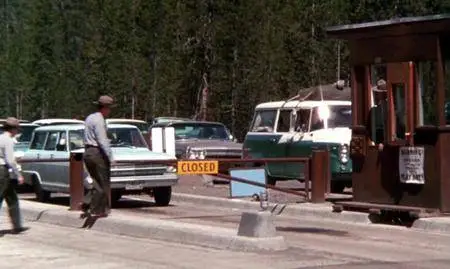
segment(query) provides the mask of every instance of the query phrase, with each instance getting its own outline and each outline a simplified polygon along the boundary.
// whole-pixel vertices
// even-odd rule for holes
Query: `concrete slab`
[[[265,238],[276,237],[276,228],[274,222],[274,217],[270,212],[262,211],[254,211],[250,212],[243,212],[241,218],[238,230],[238,236],[243,236],[261,238]]]
[[[347,222],[363,224],[371,223],[366,213],[352,212],[345,211],[340,213],[332,212],[332,208],[331,203],[316,204],[308,203],[300,203],[296,204],[288,204],[281,214],[286,216],[298,218],[307,217],[314,218],[318,218],[324,221],[343,222]],[[207,204],[212,206],[243,209],[244,210],[260,210],[259,202],[248,201],[241,199],[233,199],[212,197],[179,193],[172,193],[172,199],[179,202],[194,203]],[[276,205],[273,203],[269,203],[269,211]]]
[[[108,218],[100,219],[90,229],[113,234],[131,236],[184,244],[188,244],[221,249],[225,249],[254,252],[255,251],[275,251],[284,250],[288,248],[283,237],[279,236],[267,238],[255,238],[238,236],[236,230],[232,229],[172,221],[156,219],[149,217],[138,216],[126,214],[114,210]],[[79,228],[83,226],[84,221],[79,218],[81,212],[75,211],[69,211],[67,207],[21,200],[21,208],[23,216],[26,221],[33,221],[68,227]]]

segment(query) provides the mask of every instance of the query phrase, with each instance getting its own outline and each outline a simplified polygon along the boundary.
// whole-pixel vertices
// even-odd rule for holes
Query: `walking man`
[[[105,118],[109,115],[114,104],[114,100],[109,96],[101,96],[98,101],[94,102],[97,106],[98,111],[89,115],[85,120],[84,143],[85,147],[84,160],[85,165],[89,173],[93,180],[92,187],[88,191],[84,199],[82,209],[84,213],[82,216],[98,218],[108,216],[110,209],[108,194],[110,191],[110,167],[113,160],[112,153],[107,135],[107,130]]]
[[[22,221],[21,217],[18,197],[15,189],[18,183],[23,185],[24,179],[19,170],[14,154],[14,142],[13,137],[19,132],[19,121],[15,118],[9,117],[3,125],[4,132],[0,136],[0,209],[4,198],[7,204],[9,214],[13,227],[13,233],[20,233],[28,229],[22,226]],[[9,169],[13,170],[11,176],[9,170]]]

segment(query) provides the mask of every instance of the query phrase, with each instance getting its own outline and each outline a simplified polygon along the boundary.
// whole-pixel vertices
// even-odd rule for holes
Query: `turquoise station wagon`
[[[123,194],[147,193],[154,196],[156,204],[164,206],[168,205],[171,199],[172,186],[178,182],[178,176],[174,167],[162,164],[133,164],[133,161],[142,160],[176,160],[175,156],[150,151],[139,129],[133,125],[119,124],[108,124],[108,133],[115,161],[126,161],[130,163],[117,164],[111,167],[111,201],[119,200]],[[63,162],[24,162],[22,166],[26,183],[33,186],[37,199],[43,202],[48,201],[52,192],[69,193],[69,164],[70,152],[84,152],[83,138],[84,124],[68,124],[64,125],[52,125],[35,128],[29,148],[20,159],[48,159],[63,160]],[[84,176],[85,188],[90,188],[92,180],[85,169]]]
[[[254,117],[250,129],[245,138],[243,148],[245,158],[272,158],[295,157],[306,157],[311,155],[313,149],[323,148],[330,150],[330,161],[332,177],[331,186],[331,192],[342,192],[345,188],[351,186],[352,163],[349,157],[349,145],[351,138],[351,101],[323,100],[325,101],[284,101],[263,103],[256,106]],[[293,179],[304,180],[303,165],[298,163],[268,163],[267,168],[267,183],[275,185],[276,181]]]

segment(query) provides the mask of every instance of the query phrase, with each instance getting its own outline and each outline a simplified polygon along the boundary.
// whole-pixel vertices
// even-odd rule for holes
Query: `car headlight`
[[[187,148],[186,153],[187,158],[190,159],[205,159],[206,157],[206,152],[205,150],[197,149]]]
[[[348,156],[348,146],[347,144],[343,144],[342,146],[341,144],[340,151],[340,161],[344,164],[345,164],[349,161]]]
[[[166,172],[169,173],[176,173],[177,171],[176,167],[172,166],[168,166],[166,169]]]

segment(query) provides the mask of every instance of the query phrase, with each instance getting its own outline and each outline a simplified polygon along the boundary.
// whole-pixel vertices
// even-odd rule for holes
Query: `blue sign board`
[[[229,170],[231,177],[237,178],[241,178],[246,180],[264,184],[266,183],[266,173],[265,168],[234,168]],[[262,193],[266,188],[235,181],[232,180],[230,183],[230,195],[232,198],[237,197],[241,197],[252,196],[255,194],[259,195],[261,191]]]

